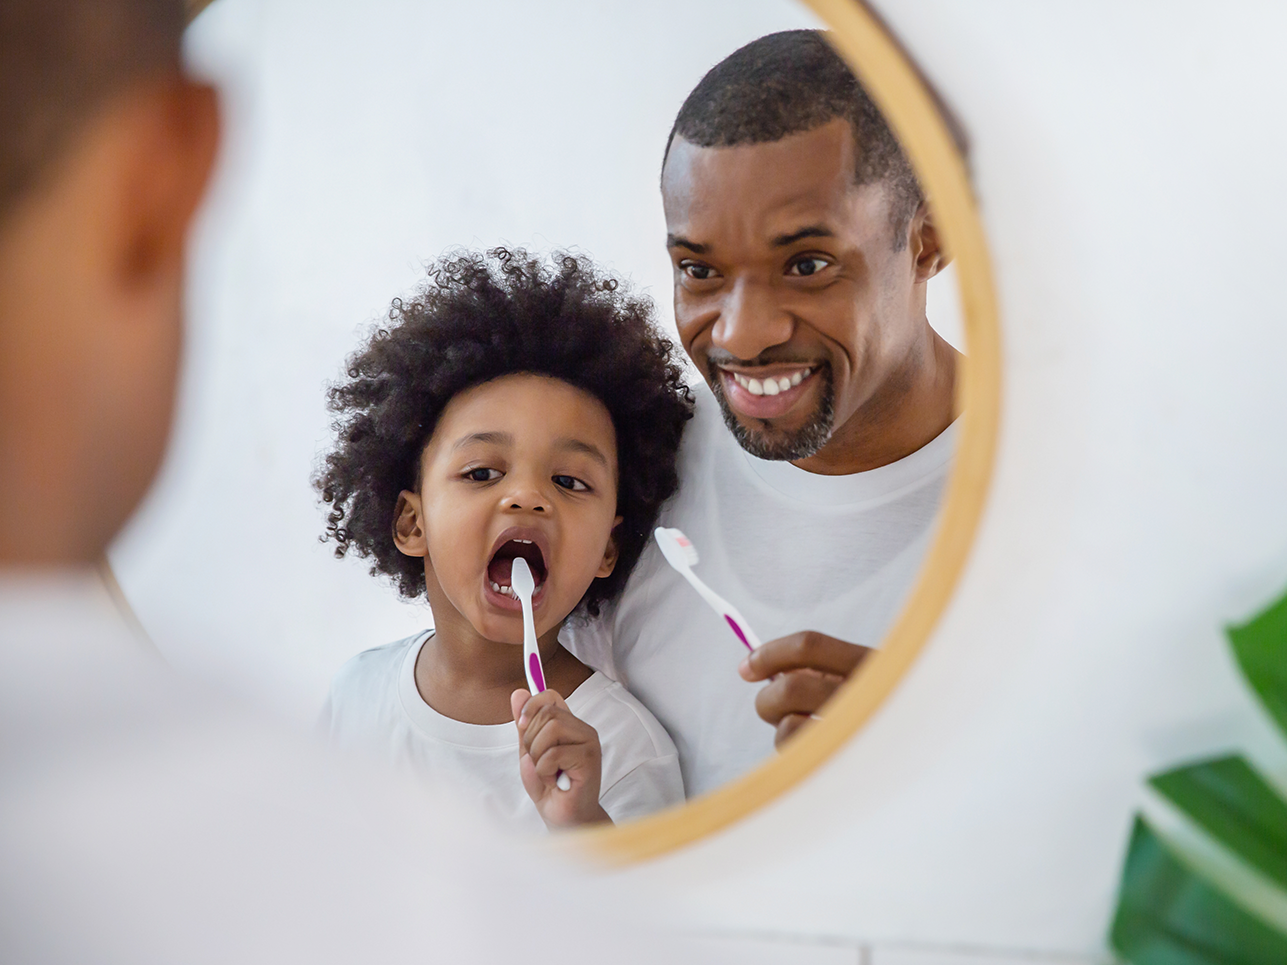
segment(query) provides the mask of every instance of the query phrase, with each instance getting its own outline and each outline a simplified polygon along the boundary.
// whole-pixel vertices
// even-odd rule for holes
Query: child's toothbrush
[[[534,626],[532,607],[532,598],[535,588],[535,583],[527,561],[521,557],[515,557],[512,562],[511,585],[521,604],[524,627],[524,666],[530,692],[535,695],[544,691],[546,687]],[[572,788],[569,775],[560,771],[556,778],[556,787],[565,792]]]
[[[751,651],[757,648],[762,644],[745,619],[736,608],[713,591],[693,573],[691,567],[699,562],[697,550],[680,529],[659,527],[654,532],[654,536],[664,556],[673,568],[682,575],[714,610],[725,619],[741,642]]]

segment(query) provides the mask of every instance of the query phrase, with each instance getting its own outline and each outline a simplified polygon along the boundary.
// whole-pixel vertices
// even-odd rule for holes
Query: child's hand
[[[511,708],[517,724],[520,741],[520,775],[525,788],[548,828],[561,828],[611,821],[599,803],[601,776],[601,746],[595,729],[572,714],[562,697],[551,689],[533,697],[526,689],[518,689],[511,694]],[[555,784],[561,772],[572,782],[569,791],[559,790]]]

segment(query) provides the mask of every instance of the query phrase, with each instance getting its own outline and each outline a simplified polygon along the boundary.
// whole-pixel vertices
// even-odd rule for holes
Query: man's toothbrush
[[[685,578],[702,597],[729,625],[740,641],[750,650],[758,648],[762,643],[751,629],[748,623],[735,607],[712,590],[692,572],[691,567],[699,562],[697,550],[680,529],[659,527],[654,532],[654,536],[665,558],[676,571]]]
[[[524,666],[530,692],[535,695],[544,691],[546,687],[534,626],[532,598],[535,588],[535,583],[527,561],[521,557],[515,557],[512,562],[511,575],[511,585],[521,604],[524,628]],[[556,787],[565,792],[571,789],[571,781],[568,775],[560,771],[556,778]]]

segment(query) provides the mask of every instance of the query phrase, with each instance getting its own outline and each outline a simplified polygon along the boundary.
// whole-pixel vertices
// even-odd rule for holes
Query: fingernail
[[[744,677],[750,677],[751,671],[749,660],[749,657],[744,657],[740,663],[738,669],[740,675]]]

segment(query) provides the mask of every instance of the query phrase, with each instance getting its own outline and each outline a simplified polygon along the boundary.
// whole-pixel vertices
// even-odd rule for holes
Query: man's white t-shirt
[[[911,588],[930,541],[954,446],[954,424],[921,449],[890,465],[857,474],[830,476],[810,473],[785,462],[763,461],[745,452],[725,426],[715,400],[706,385],[698,385],[696,415],[686,431],[679,462],[680,490],[663,512],[658,525],[680,528],[700,554],[694,572],[740,610],[763,641],[807,629],[868,647],[877,647]],[[561,639],[580,659],[619,680],[653,712],[675,741],[688,794],[696,796],[746,772],[772,752],[774,732],[755,712],[754,699],[761,686],[745,683],[736,670],[746,651],[726,624],[666,562],[651,539],[617,603],[588,625],[566,626]]]
[[[542,832],[546,827],[520,780],[518,730],[513,722],[491,725],[466,723],[439,714],[421,696],[415,682],[415,661],[432,630],[362,653],[348,661],[335,677],[321,723],[336,746],[365,752],[425,777],[436,788],[448,787],[482,804],[490,814],[513,827]],[[600,804],[616,823],[657,811],[685,800],[676,747],[653,715],[620,684],[597,671],[565,698],[570,711],[597,731],[602,749]]]

